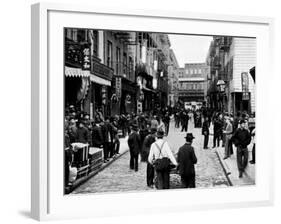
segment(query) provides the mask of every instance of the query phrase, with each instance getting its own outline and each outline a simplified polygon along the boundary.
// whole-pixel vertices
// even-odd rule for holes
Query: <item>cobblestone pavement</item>
[[[146,186],[146,163],[140,162],[138,173],[129,169],[129,153],[127,152],[113,163],[72,192],[74,194],[86,193],[134,191],[154,190]],[[195,137],[193,144],[198,161],[195,167],[196,171],[196,187],[202,188],[213,187],[225,187],[229,185],[221,165],[214,150],[210,149],[206,150],[203,149],[203,137],[201,134],[201,129],[193,128],[194,124],[190,122],[188,132],[192,132]],[[180,129],[174,129],[174,122],[171,122],[169,135],[166,139],[169,143],[174,153],[178,152],[179,147],[184,144],[185,140],[184,137],[186,132],[180,132]],[[173,189],[181,187],[179,174],[171,174],[170,185]],[[210,141],[208,145],[212,145]]]

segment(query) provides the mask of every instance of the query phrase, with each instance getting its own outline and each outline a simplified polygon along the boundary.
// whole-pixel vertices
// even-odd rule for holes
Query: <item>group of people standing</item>
[[[222,142],[222,147],[224,147],[224,160],[228,159],[233,153],[233,145],[235,145],[237,149],[237,165],[239,172],[239,178],[242,177],[246,167],[248,163],[248,145],[253,141],[252,158],[253,159],[249,162],[253,164],[255,163],[255,145],[254,141],[255,131],[254,125],[249,125],[250,118],[246,113],[242,113],[238,112],[234,118],[232,114],[218,112],[214,112],[211,122],[208,116],[204,117],[204,121],[202,127],[202,135],[204,135],[204,149],[208,149],[208,144],[210,132],[209,128],[211,123],[213,124],[213,148],[220,146],[220,142]]]
[[[178,154],[176,159],[167,141],[163,139],[165,132],[161,129],[151,128],[149,133],[144,139],[142,143],[139,132],[138,134],[138,129],[136,125],[135,125],[132,132],[129,136],[128,140],[128,144],[130,153],[130,168],[136,171],[138,170],[138,155],[141,151],[142,157],[142,161],[147,163],[146,176],[147,186],[152,188],[154,186],[158,189],[170,189],[170,170],[174,168],[177,169],[181,177],[182,186],[188,188],[195,188],[195,169],[193,165],[197,163],[197,159],[192,146],[192,142],[194,137],[191,133],[187,133],[186,137],[186,143],[179,149]]]

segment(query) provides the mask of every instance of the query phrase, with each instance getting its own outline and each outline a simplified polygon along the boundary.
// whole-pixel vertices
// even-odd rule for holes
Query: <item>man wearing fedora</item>
[[[177,160],[179,165],[178,167],[179,173],[181,177],[182,184],[184,188],[195,188],[195,170],[194,166],[197,162],[197,158],[195,154],[194,149],[192,145],[192,140],[193,142],[194,137],[192,133],[187,133],[185,139],[186,137],[186,143],[179,149],[178,154]]]
[[[176,166],[178,165],[176,160],[167,142],[163,140],[164,133],[165,132],[161,129],[157,131],[157,139],[151,146],[148,158],[148,162],[153,165],[154,163],[157,159],[168,158],[170,159],[170,162]],[[161,171],[157,170],[156,171],[156,188],[159,189],[169,189],[169,184],[170,180],[169,176],[170,170],[166,169]]]
[[[132,131],[129,136],[128,140],[128,144],[130,153],[130,169],[135,170],[137,173],[138,169],[138,156],[141,150],[141,141],[140,136],[138,132],[138,125],[135,123],[133,123],[132,126]]]

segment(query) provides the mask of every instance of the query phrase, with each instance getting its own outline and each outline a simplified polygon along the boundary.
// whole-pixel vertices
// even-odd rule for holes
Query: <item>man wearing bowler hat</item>
[[[133,125],[132,123],[132,131],[129,136],[128,140],[128,144],[130,153],[130,169],[135,170],[137,173],[138,169],[138,156],[141,150],[141,141],[140,136],[138,132],[138,126],[135,122]]]
[[[192,133],[187,133],[185,139],[186,137],[186,143],[179,149],[178,154],[177,161],[178,159],[178,167],[179,173],[181,177],[182,185],[185,188],[195,188],[195,170],[194,166],[197,162],[197,158],[194,151],[192,144],[194,137]]]

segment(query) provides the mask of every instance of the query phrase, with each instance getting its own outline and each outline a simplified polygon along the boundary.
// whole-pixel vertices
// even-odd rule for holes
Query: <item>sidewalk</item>
[[[233,148],[234,154],[229,157],[229,158],[224,160],[224,147],[221,147],[215,148],[217,154],[221,163],[230,183],[232,186],[253,185],[255,184],[255,164],[252,164],[248,163],[242,178],[239,178],[239,173],[237,168],[236,151],[237,151],[235,146],[233,146]],[[249,153],[249,157],[248,161],[252,160],[252,145],[251,143],[248,147]]]
[[[94,176],[100,172],[115,161],[123,155],[129,150],[127,142],[128,136],[124,137],[126,138],[120,138],[120,144],[119,153],[121,154],[114,156],[116,157],[110,158],[110,160],[106,163],[102,163],[101,167],[97,170],[93,172],[90,173],[84,177],[82,177],[75,181],[72,186],[68,187],[67,188],[66,190],[67,194],[70,193],[79,186],[87,181]],[[96,148],[94,148],[90,147],[89,152],[93,151],[94,149],[96,152]],[[100,150],[102,151],[102,147]]]

